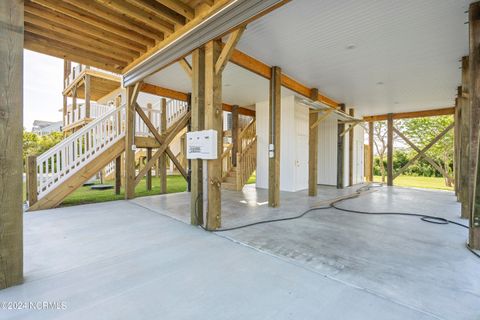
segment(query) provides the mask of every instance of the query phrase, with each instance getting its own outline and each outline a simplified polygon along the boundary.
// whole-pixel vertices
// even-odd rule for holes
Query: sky
[[[26,130],[31,131],[33,120],[62,121],[62,113],[58,111],[62,109],[63,101],[62,93],[63,87],[63,60],[24,49],[24,115],[23,124]]]

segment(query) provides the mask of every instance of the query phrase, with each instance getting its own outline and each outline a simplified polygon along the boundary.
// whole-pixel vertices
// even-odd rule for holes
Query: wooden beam
[[[221,48],[221,42],[215,40],[208,42],[205,46],[205,129],[211,129],[217,131],[217,159],[211,160],[207,160],[207,183],[208,187],[207,194],[207,212],[206,217],[207,227],[210,231],[221,227],[221,193],[222,171],[222,164],[221,155],[223,151],[223,146],[222,135],[223,131],[222,102],[222,73],[216,73],[215,66],[220,54]]]
[[[230,59],[231,62],[271,81],[270,66],[238,50],[234,50]],[[281,85],[305,97],[310,98],[311,96],[311,89],[290,77],[282,73],[281,78]],[[339,103],[332,99],[321,93],[318,93],[317,99],[313,101],[318,101],[336,109],[338,107]]]
[[[280,160],[281,155],[280,151],[281,143],[280,139],[281,127],[281,76],[282,72],[280,67],[272,67],[271,72],[269,99],[269,164],[268,201],[268,205],[271,207],[278,207],[280,204]]]
[[[143,92],[168,98],[183,101],[188,101],[188,94],[186,93],[158,86],[146,83],[143,83],[141,90]],[[249,108],[239,107],[239,114],[248,116],[255,117],[256,113],[255,110],[247,109]],[[227,104],[223,103],[222,106],[222,110],[230,112],[232,111],[232,105]]]
[[[369,182],[373,182],[373,174],[374,154],[374,122],[369,122],[368,125],[368,136],[369,146],[367,158],[368,160],[367,175],[367,181]]]
[[[315,113],[309,112],[309,165],[308,163],[309,169],[309,187],[308,192],[309,196],[316,196],[317,194],[318,165],[318,121],[319,115],[316,111]],[[310,98],[315,101],[318,94],[318,89],[314,88],[311,92],[312,97]]]
[[[157,86],[147,83],[143,83],[141,87],[141,91],[143,92],[152,94],[172,99],[183,101],[187,101],[188,95],[185,93],[170,89]]]
[[[469,14],[469,28],[470,48],[469,57],[470,89],[469,93],[471,106],[471,124],[470,133],[471,144],[470,153],[471,151],[470,167],[469,171],[473,181],[472,196],[471,198],[472,208],[470,219],[469,246],[473,249],[480,250],[480,172],[479,168],[480,164],[479,152],[480,148],[479,145],[480,141],[479,137],[480,121],[480,90],[479,86],[480,80],[480,2],[470,3]]]
[[[229,38],[225,45],[223,47],[215,66],[215,71],[217,74],[223,72],[223,71],[227,64],[235,49],[235,48],[239,41],[245,29],[245,26],[242,26],[231,33]]]
[[[345,131],[345,124],[338,121],[337,128],[337,189],[344,189],[344,165],[345,149],[344,151],[345,145],[345,140],[343,132]],[[340,104],[340,110],[344,112],[346,111],[345,104]]]
[[[446,115],[453,115],[455,112],[455,107],[445,107],[445,108],[417,111],[412,112],[394,113],[392,114],[393,120],[408,119],[413,118],[428,117]],[[363,120],[367,122],[376,121],[383,121],[388,120],[388,114],[381,114],[383,115],[363,116]]]
[[[387,185],[389,186],[393,186],[393,179],[394,181],[393,174],[393,121],[393,115],[391,112],[387,117]]]
[[[27,192],[27,198],[29,205],[30,206],[36,203],[38,199],[37,178],[37,163],[36,158],[38,158],[34,155],[31,155],[27,157],[27,182],[26,186]]]
[[[136,100],[138,93],[139,82],[134,86],[130,86],[126,88],[126,118],[125,125],[126,129],[125,136],[125,183],[125,199],[130,199],[134,198],[135,194],[135,154],[136,148],[134,144],[135,138],[135,108]]]
[[[203,47],[201,47],[193,51],[192,56],[192,85],[191,108],[192,115],[191,122],[191,131],[199,131],[204,130],[205,126],[205,51]],[[203,225],[203,161],[199,159],[191,159],[191,225]]]
[[[317,116],[317,120],[312,124],[310,124],[310,129],[314,129],[315,128],[331,114],[333,113],[334,109],[328,109],[330,110],[325,110],[321,116]],[[318,112],[312,112],[314,113],[318,115]],[[311,111],[310,113],[312,113]]]
[[[189,63],[185,58],[183,58],[179,60],[179,63],[180,65],[188,76],[189,76],[190,80],[192,77],[192,68]]]
[[[22,158],[23,104],[23,15],[23,0],[10,0],[8,1],[0,1],[0,41],[2,49],[0,51],[0,179],[0,242],[0,290],[23,282],[23,204],[22,177],[23,167]]]
[[[354,128],[355,124],[352,124],[349,133],[349,146],[348,144],[349,152],[349,159],[348,163],[349,167],[349,186],[353,186],[353,178],[354,158]],[[354,115],[354,109],[350,107],[349,111],[349,115],[353,117]]]

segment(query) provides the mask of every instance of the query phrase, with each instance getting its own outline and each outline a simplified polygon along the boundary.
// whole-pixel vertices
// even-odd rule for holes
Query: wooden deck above
[[[175,38],[207,17],[214,11],[228,4],[232,0],[97,0],[93,1],[75,0],[25,0],[24,21],[25,30],[24,47],[37,52],[119,73],[134,62],[138,63],[165,40]]]
[[[94,101],[96,101],[115,90],[121,86],[121,77],[110,73],[99,70],[93,69],[83,69],[79,74],[75,75],[74,79],[66,86],[62,94],[71,98],[73,93],[73,88],[76,88],[76,96],[81,99],[85,99],[85,75],[89,75],[91,83],[90,84],[90,98]]]

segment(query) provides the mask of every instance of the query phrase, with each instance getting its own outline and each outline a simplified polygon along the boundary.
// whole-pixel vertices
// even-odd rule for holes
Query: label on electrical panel
[[[187,159],[201,159],[212,160],[218,158],[217,149],[217,130],[202,130],[204,131],[187,132]]]

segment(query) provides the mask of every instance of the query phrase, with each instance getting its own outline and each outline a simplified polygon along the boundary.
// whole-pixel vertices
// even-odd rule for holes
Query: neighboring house
[[[62,121],[54,122],[38,120],[35,120],[33,123],[32,132],[40,136],[47,135],[53,132],[61,132],[63,123]]]

